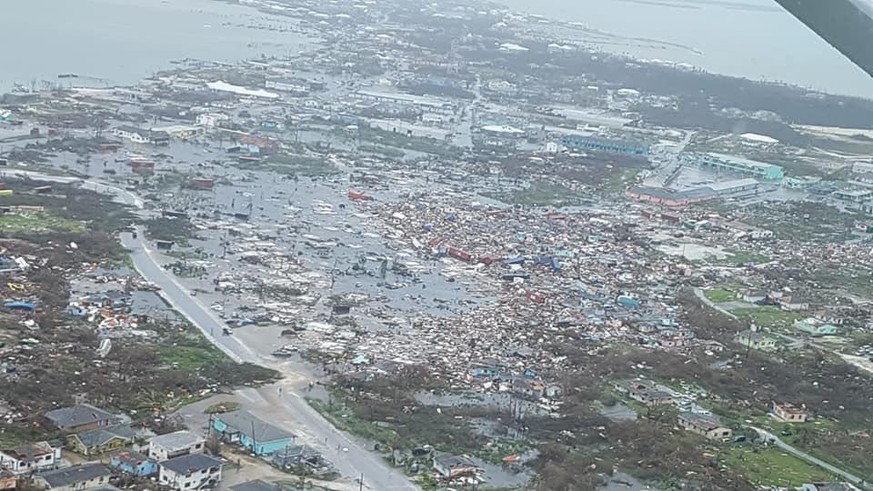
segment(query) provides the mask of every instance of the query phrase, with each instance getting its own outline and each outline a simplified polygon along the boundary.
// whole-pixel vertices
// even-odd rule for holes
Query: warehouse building
[[[683,162],[703,168],[713,169],[717,171],[731,172],[767,180],[781,180],[784,176],[783,168],[779,166],[728,155],[713,153],[684,153],[681,158]]]
[[[690,190],[676,191],[664,188],[643,186],[633,186],[628,188],[625,192],[626,196],[634,200],[649,203],[670,207],[684,207],[691,204],[703,202],[711,200],[717,197],[716,193],[709,188],[701,188]]]
[[[719,198],[726,198],[744,196],[758,193],[760,184],[757,180],[750,178],[724,181],[696,187],[677,190],[660,187],[636,186],[629,187],[625,193],[629,198],[639,201],[670,207],[683,207],[694,203],[698,203]]]
[[[833,193],[833,197],[839,200],[854,203],[863,203],[867,201],[873,200],[873,190],[863,189],[858,189],[856,190],[839,190]]]
[[[562,138],[563,145],[571,149],[580,150],[585,150],[628,155],[639,155],[644,156],[648,155],[650,150],[648,146],[633,142],[625,141],[604,139],[574,135],[569,135]]]

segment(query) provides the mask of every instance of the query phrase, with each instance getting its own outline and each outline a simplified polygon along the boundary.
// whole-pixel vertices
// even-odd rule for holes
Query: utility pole
[[[359,482],[359,491],[363,491],[364,475],[362,472]]]
[[[251,434],[252,444],[252,452],[256,457],[257,455],[256,442],[255,430],[255,426],[254,419],[252,419],[251,424],[252,436]]]

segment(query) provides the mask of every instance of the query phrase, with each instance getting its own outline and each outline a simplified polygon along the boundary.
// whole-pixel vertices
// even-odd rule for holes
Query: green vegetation
[[[850,294],[868,298],[873,298],[873,270],[868,264],[853,264],[847,262],[836,268],[822,265],[817,267],[813,267],[808,273],[808,279],[819,285],[823,285],[844,291]]]
[[[43,213],[49,220],[46,230],[29,232],[26,226],[8,232],[23,236],[39,235],[54,232],[81,232],[86,228],[92,232],[105,233],[112,233],[132,223],[135,217],[126,206],[115,201],[110,197],[72,185],[30,180],[8,180],[5,187],[14,191],[13,195],[0,197],[0,206],[39,206],[47,210]],[[51,186],[52,192],[48,194],[34,194],[33,189],[41,186]]]
[[[463,149],[446,142],[433,138],[414,136],[409,136],[403,133],[394,132],[372,127],[361,126],[358,131],[358,135],[362,141],[368,141],[380,146],[394,147],[419,152],[432,154],[445,157],[458,157],[463,154]]]
[[[722,288],[717,288],[704,291],[704,295],[711,301],[716,303],[720,303],[729,302],[737,299],[737,295],[735,292]]]
[[[363,420],[354,416],[353,411],[341,402],[335,402],[332,397],[327,403],[316,399],[306,398],[307,402],[317,411],[332,423],[336,427],[362,438],[376,442],[385,443],[393,441],[398,438],[397,432],[392,429],[381,426],[373,422]]]
[[[491,438],[475,434],[468,423],[471,418],[487,416],[494,411],[483,409],[454,407],[450,408],[420,407],[410,413],[404,414],[402,407],[378,410],[382,414],[398,411],[396,415],[379,418],[374,409],[362,404],[358,401],[352,401],[338,393],[327,402],[308,400],[311,406],[340,428],[360,437],[373,441],[392,449],[409,450],[422,445],[432,445],[440,451],[473,455],[493,463],[500,463],[503,457],[528,450],[532,445],[526,440],[497,437]],[[393,406],[393,402],[382,404]]]
[[[241,403],[233,401],[226,402],[218,403],[210,406],[204,410],[204,413],[209,414],[217,414],[235,411],[240,409],[242,407]]]
[[[750,251],[732,250],[727,250],[728,255],[725,257],[708,261],[710,263],[729,266],[738,266],[751,263],[756,264],[768,262],[772,259],[760,253]]]
[[[742,472],[750,482],[760,485],[792,487],[811,482],[831,480],[831,475],[818,467],[797,458],[777,448],[741,447],[735,447],[728,451],[724,459],[728,466]]]
[[[335,165],[323,157],[316,157],[300,155],[284,154],[276,154],[266,158],[263,163],[267,168],[261,170],[270,170],[277,173],[287,175],[320,176],[335,175],[338,171]]]
[[[38,428],[36,416],[51,408],[73,404],[79,395],[86,394],[88,402],[107,409],[147,415],[155,408],[171,411],[180,405],[192,402],[219,387],[259,384],[275,378],[279,375],[271,370],[249,364],[237,364],[207,342],[200,332],[185,324],[176,324],[153,317],[139,322],[139,328],[156,333],[156,339],[116,339],[106,356],[95,364],[93,349],[100,344],[93,322],[74,320],[64,314],[70,295],[69,279],[86,263],[108,268],[123,262],[128,256],[115,237],[119,231],[130,224],[134,218],[125,207],[101,195],[69,186],[52,184],[52,192],[47,194],[28,194],[28,190],[45,183],[10,180],[6,185],[16,190],[15,195],[4,197],[11,205],[43,206],[46,211],[39,216],[40,230],[14,221],[15,215],[0,216],[0,222],[6,225],[4,234],[19,240],[7,241],[8,254],[40,257],[40,267],[28,270],[16,283],[26,284],[39,308],[34,318],[41,328],[26,334],[37,340],[28,351],[28,369],[19,371],[16,378],[0,377],[0,399],[14,411],[26,415],[25,425],[0,425],[0,444],[5,445],[56,437],[45,433],[24,434],[13,428]],[[16,320],[0,319],[0,339],[11,339],[7,334],[21,331]],[[156,221],[151,224],[160,229],[163,223]]]
[[[167,364],[180,369],[193,372],[197,372],[202,370],[206,367],[213,366],[225,360],[225,355],[219,350],[211,345],[180,345],[175,343],[170,345],[163,345],[158,348],[161,360]]]
[[[62,436],[59,434],[53,434],[47,435],[36,428],[12,424],[6,424],[0,423],[0,448],[11,448],[20,445],[30,443],[44,439],[49,439]]]
[[[611,191],[621,191],[631,184],[634,183],[641,169],[628,168],[624,168],[610,174],[601,188]]]
[[[0,233],[7,236],[14,235],[34,235],[58,232],[80,232],[84,230],[84,225],[80,222],[60,217],[48,212],[23,212],[19,213],[12,213],[0,215]]]
[[[297,175],[313,177],[326,176],[333,175],[339,172],[336,166],[326,159],[322,157],[313,157],[300,155],[284,154],[279,154],[266,157],[258,161],[248,161],[236,163],[235,166],[242,169],[272,172],[282,175],[292,176]]]
[[[185,218],[156,217],[145,221],[146,233],[148,237],[154,240],[170,241],[183,246],[188,244],[189,240],[196,238],[196,230],[189,220]]]
[[[572,205],[582,203],[581,194],[565,186],[544,181],[534,181],[529,187],[522,189],[490,196],[510,204],[533,206],[564,205]]]
[[[796,321],[804,317],[804,316],[795,312],[781,310],[778,306],[761,306],[759,307],[745,308],[732,310],[731,313],[755,323],[756,325],[764,327],[789,327]]]
[[[339,427],[356,435],[378,443],[383,452],[398,450],[408,452],[420,446],[429,445],[442,452],[473,455],[490,462],[499,463],[505,456],[525,452],[534,446],[529,438],[512,435],[507,429],[508,422],[512,420],[506,409],[472,404],[457,404],[437,406],[425,406],[416,401],[415,395],[421,390],[444,390],[443,382],[428,371],[417,367],[408,367],[391,376],[381,376],[369,381],[342,377],[332,387],[328,401],[309,400],[310,405]],[[488,429],[477,430],[481,421]],[[458,400],[465,396],[458,394]]]
[[[396,149],[396,148],[378,145],[360,145],[357,149],[361,152],[371,153],[381,155],[387,157],[396,159],[400,159],[404,157],[405,153],[401,150]]]
[[[834,207],[822,203],[802,202],[791,202],[775,204],[760,204],[747,208],[748,217],[747,222],[751,225],[772,230],[777,238],[801,242],[829,242],[846,240],[852,237],[854,223],[864,217],[857,214],[842,211]]]

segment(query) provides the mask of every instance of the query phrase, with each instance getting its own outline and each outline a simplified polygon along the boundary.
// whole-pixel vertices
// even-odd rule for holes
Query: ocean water
[[[659,59],[692,64],[711,72],[760,80],[789,83],[828,92],[873,98],[873,79],[772,0],[492,0],[511,9],[584,24],[589,28],[619,36],[622,42],[602,47],[606,50],[646,59]],[[639,46],[632,38],[657,40],[672,44],[655,48]]]
[[[81,77],[73,83],[94,85],[117,84],[133,84],[159,70],[171,68],[170,61],[189,58],[228,62],[261,55],[297,53],[308,39],[292,32],[279,32],[274,29],[289,24],[288,20],[263,14],[252,8],[209,0],[2,0],[0,7],[0,89],[8,90],[14,82],[30,87],[32,81],[58,82],[57,74],[74,73]]]
[[[58,83],[57,74],[74,73],[81,76],[73,83],[94,85],[133,84],[159,70],[171,67],[170,61],[185,58],[230,62],[263,54],[294,54],[311,42],[301,35],[264,28],[287,27],[289,20],[263,14],[251,8],[212,0],[2,0],[0,7],[0,90],[9,90],[15,82],[29,87],[35,81]],[[590,28],[617,36],[617,41],[601,48],[641,58],[689,63],[715,73],[794,84],[834,93],[873,97],[873,79],[771,0],[536,0],[492,0],[515,10],[582,23]],[[660,45],[636,39],[663,41]]]

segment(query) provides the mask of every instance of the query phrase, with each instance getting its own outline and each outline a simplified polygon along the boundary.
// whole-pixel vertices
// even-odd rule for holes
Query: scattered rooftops
[[[202,454],[188,454],[170,459],[159,464],[161,466],[178,474],[189,474],[211,468],[221,466],[221,461],[212,457]]]
[[[150,444],[163,448],[170,452],[184,449],[201,442],[204,440],[202,437],[191,432],[183,430],[163,435],[155,436],[150,440]]]
[[[111,469],[102,463],[89,463],[71,467],[43,472],[36,475],[48,484],[50,488],[65,487],[102,477],[107,477],[111,475]]]

